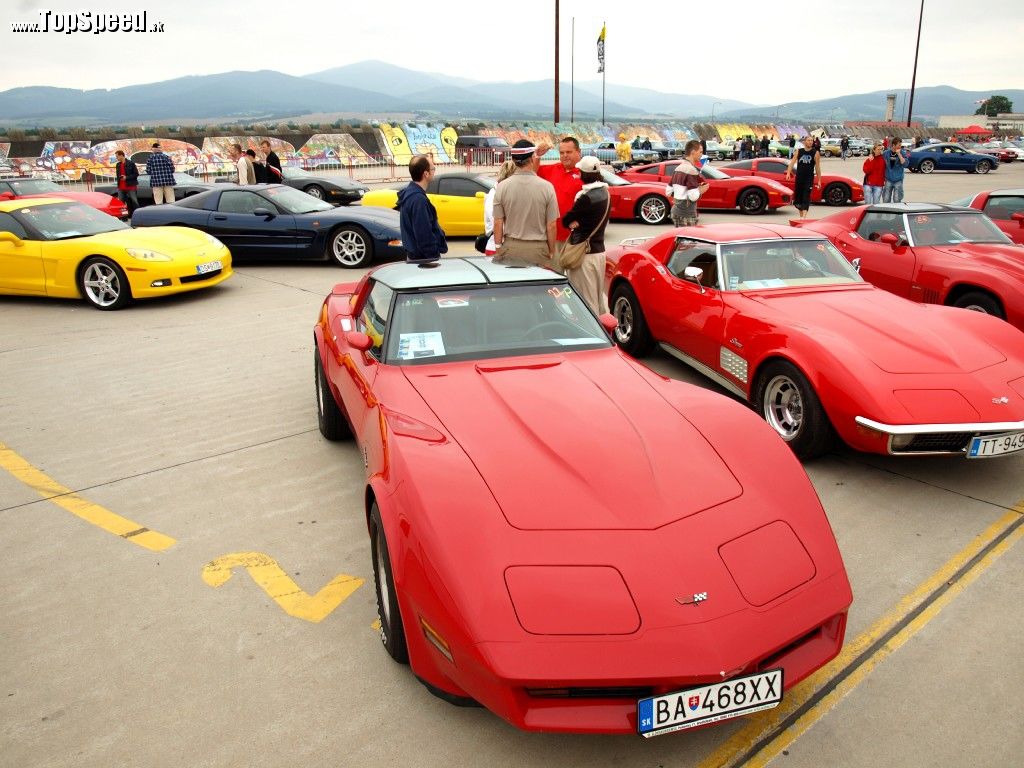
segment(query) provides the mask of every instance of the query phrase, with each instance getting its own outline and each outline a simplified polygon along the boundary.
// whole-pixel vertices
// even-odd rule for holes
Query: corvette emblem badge
[[[699,593],[694,593],[689,599],[680,598],[676,598],[676,602],[681,605],[698,605],[702,602],[708,599],[708,592],[701,592]]]
[[[1009,398],[1005,396],[998,398],[993,398],[992,401],[993,404],[1009,404]]]

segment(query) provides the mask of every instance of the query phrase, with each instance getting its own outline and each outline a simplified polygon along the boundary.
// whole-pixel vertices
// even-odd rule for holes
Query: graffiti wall
[[[289,165],[303,165],[307,167],[316,167],[320,165],[335,164],[346,166],[379,164],[379,160],[373,158],[351,135],[347,134],[315,134],[289,158]]]

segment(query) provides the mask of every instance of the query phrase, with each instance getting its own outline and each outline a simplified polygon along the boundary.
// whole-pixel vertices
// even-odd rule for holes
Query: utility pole
[[[907,116],[907,128],[911,127],[912,121],[912,115],[914,96],[916,84],[916,74],[918,62],[918,58],[923,17],[924,0],[921,0],[917,38],[915,53],[914,64]]]
[[[574,57],[575,23],[575,17],[572,17],[571,32],[571,119],[570,121],[573,125],[575,121],[574,110]]]
[[[555,58],[554,77],[554,122],[556,125],[560,121],[559,98],[559,8],[560,0],[555,0],[555,37],[554,54]]]

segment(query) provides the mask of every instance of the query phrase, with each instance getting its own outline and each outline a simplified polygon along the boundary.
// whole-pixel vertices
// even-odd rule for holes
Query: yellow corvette
[[[131,228],[117,219],[81,203],[53,197],[0,202],[0,294],[84,299],[99,310],[117,310],[135,300],[200,289],[220,283],[232,275],[231,254],[218,239],[197,230],[180,227]]]
[[[447,236],[475,236],[485,233],[483,216],[485,195],[496,184],[494,179],[478,174],[459,172],[436,174],[427,185],[427,195],[437,211],[439,225]],[[365,193],[360,204],[367,206],[394,208],[397,202],[398,189],[376,189]]]

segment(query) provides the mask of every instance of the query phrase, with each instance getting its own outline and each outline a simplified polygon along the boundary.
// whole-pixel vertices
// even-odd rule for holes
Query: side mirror
[[[11,200],[15,199],[14,193],[7,191],[3,191],[5,192],[0,192],[0,200]]]
[[[894,251],[907,244],[904,238],[894,233],[886,233],[881,235],[878,241],[889,245]]]
[[[704,287],[701,282],[704,272],[702,268],[693,266],[687,266],[684,270],[684,277],[695,282],[700,287],[702,295],[705,291]]]
[[[12,233],[7,231],[0,231],[0,242],[8,242],[17,247],[21,247],[25,244],[23,240]]]
[[[601,325],[610,335],[618,326],[618,322],[614,315],[607,313],[603,313],[598,318]]]
[[[486,193],[481,191],[477,191],[475,194],[475,198],[479,199],[483,199],[486,198]]]
[[[269,220],[274,218],[276,214],[268,208],[262,207],[254,209],[253,213],[256,216],[261,216]]]
[[[1024,228],[1024,213],[1019,212],[1011,214],[1011,219],[1017,221],[1022,228]]]
[[[373,345],[372,339],[365,333],[357,331],[349,331],[345,337],[347,342],[350,347],[359,351],[364,352],[368,351]]]

